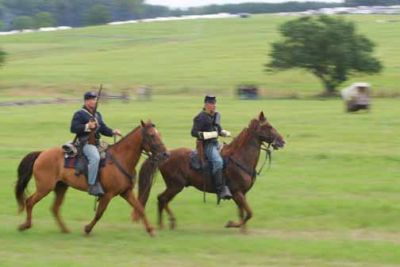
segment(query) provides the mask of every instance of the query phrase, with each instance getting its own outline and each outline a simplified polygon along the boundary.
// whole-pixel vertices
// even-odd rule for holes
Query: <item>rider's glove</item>
[[[220,134],[221,136],[226,137],[230,137],[231,136],[231,132],[230,132],[226,130],[222,130]]]

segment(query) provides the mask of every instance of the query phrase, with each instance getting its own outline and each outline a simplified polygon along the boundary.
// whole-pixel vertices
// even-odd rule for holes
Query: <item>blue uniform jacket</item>
[[[84,106],[82,109],[76,112],[73,116],[71,123],[70,131],[76,134],[79,140],[80,139],[87,139],[90,132],[86,132],[85,130],[85,126],[93,116]],[[113,130],[108,127],[107,126],[104,122],[100,113],[96,112],[97,129],[96,130],[96,140],[100,139],[100,134],[107,136],[113,136]]]
[[[202,132],[206,132],[217,131],[220,136],[220,134],[222,130],[222,128],[220,124],[220,115],[217,111],[213,115],[209,114],[203,110],[193,119],[193,126],[191,131],[191,135],[196,138],[198,139],[202,139],[200,133]],[[215,143],[216,139],[217,138],[212,138],[214,139],[205,140],[205,142],[214,141]]]

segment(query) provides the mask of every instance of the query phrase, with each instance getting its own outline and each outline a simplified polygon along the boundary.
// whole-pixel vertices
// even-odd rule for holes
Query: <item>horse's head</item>
[[[275,149],[283,148],[285,144],[285,142],[283,138],[273,126],[268,122],[266,117],[265,117],[263,112],[261,111],[257,119],[252,120],[251,124],[250,122],[250,127],[253,131],[253,132],[257,137],[260,142],[265,142],[269,144]]]
[[[169,154],[163,142],[162,141],[160,133],[159,133],[154,124],[150,121],[146,122],[145,124],[142,120],[141,122],[143,139],[142,140],[142,149],[157,161],[162,161],[168,158]]]

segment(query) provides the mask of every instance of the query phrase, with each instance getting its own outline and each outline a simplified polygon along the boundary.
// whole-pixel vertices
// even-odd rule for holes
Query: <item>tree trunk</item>
[[[337,84],[334,82],[330,80],[323,77],[318,77],[321,79],[324,86],[325,90],[321,95],[323,96],[327,96],[327,97],[331,96],[335,96],[337,95],[337,91],[336,90]]]
[[[332,96],[336,95],[336,91],[335,87],[334,87],[331,85],[325,85],[325,94],[328,96]]]

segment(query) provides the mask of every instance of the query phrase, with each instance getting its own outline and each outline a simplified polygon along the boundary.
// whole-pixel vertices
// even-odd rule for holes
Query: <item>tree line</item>
[[[43,27],[64,26],[70,26],[75,27],[91,25],[102,24],[115,20],[125,20],[137,18],[143,9],[143,0],[0,0],[0,17],[2,24],[2,30],[10,30],[31,29]]]
[[[10,30],[33,29],[44,27],[63,26],[79,27],[83,26],[103,24],[113,21],[118,21],[158,17],[172,16],[193,15],[212,14],[224,12],[229,13],[250,13],[254,14],[261,13],[292,12],[296,12],[314,9],[343,6],[376,5],[393,5],[400,4],[400,0],[347,0],[343,3],[304,2],[268,3],[249,3],[217,5],[211,5],[200,7],[195,7],[184,10],[178,9],[170,9],[166,6],[148,5],[144,3],[144,0],[0,0],[0,30]]]
[[[366,6],[379,6],[400,5],[400,0],[347,0],[343,3],[327,3],[315,1],[305,2],[298,2],[290,1],[282,3],[251,3],[250,4],[251,0],[249,0],[249,3],[236,4],[214,5],[210,5],[202,7],[198,7],[190,8],[183,13],[186,15],[198,14],[229,13],[247,13],[256,14],[267,13],[290,12],[299,12],[309,10],[314,10],[322,8],[347,7]]]

